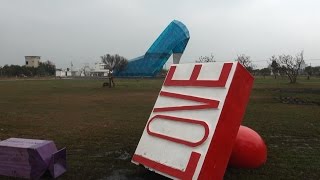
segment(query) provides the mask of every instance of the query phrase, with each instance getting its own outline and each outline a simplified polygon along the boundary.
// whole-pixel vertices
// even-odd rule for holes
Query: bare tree
[[[280,68],[278,63],[277,62],[277,57],[274,55],[269,59],[271,63],[270,64],[271,70],[274,76],[274,79],[276,79],[280,69],[278,68]]]
[[[198,60],[196,60],[196,63],[204,63],[213,62],[217,62],[214,60],[214,56],[212,54],[209,56],[200,56]]]
[[[113,55],[107,54],[102,56],[101,57],[101,61],[106,64],[106,68],[110,70],[122,71],[127,65],[128,64],[128,60],[125,58],[121,56],[120,56],[117,54]]]
[[[242,55],[238,55],[236,59],[234,60],[237,61],[245,67],[249,72],[253,72],[254,65],[253,65],[251,60],[250,57],[251,56],[247,56],[244,54],[240,54]]]
[[[290,55],[280,55],[277,60],[277,62],[279,65],[281,69],[288,77],[290,81],[290,83],[296,83],[299,72],[301,70],[301,66],[304,62],[304,60],[303,51],[302,51],[294,57]]]

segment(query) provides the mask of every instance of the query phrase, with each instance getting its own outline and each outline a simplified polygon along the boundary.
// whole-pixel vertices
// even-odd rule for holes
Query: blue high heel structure
[[[130,77],[153,77],[157,75],[162,69],[164,65],[173,53],[173,63],[177,64],[180,60],[181,56],[185,49],[190,37],[189,32],[186,26],[178,20],[173,20],[160,35],[144,55],[133,59],[129,60],[128,64],[125,69],[119,72],[115,72],[115,76]]]

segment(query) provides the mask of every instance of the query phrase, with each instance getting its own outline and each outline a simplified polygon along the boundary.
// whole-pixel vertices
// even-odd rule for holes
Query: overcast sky
[[[86,63],[93,63],[99,61],[100,56],[107,53],[113,54],[117,53],[129,59],[143,55],[153,42],[169,23],[175,19],[184,23],[190,31],[190,40],[180,63],[193,62],[200,56],[208,56],[212,53],[217,61],[233,61],[238,54],[245,54],[250,56],[259,69],[267,65],[266,60],[273,55],[286,54],[294,55],[303,50],[307,64],[320,65],[320,1],[316,0],[186,0],[66,0],[0,0],[0,66],[7,64],[24,64],[24,55],[38,55],[43,60],[53,61],[57,67],[67,68],[72,60],[75,67],[81,67]]]

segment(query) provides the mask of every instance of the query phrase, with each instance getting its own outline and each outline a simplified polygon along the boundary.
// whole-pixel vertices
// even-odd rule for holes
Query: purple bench
[[[43,140],[28,139],[14,138],[10,138],[0,142],[0,175],[25,178],[32,179],[40,179],[40,177],[44,175],[47,170],[49,171],[51,176],[54,178],[58,177],[66,171],[66,149],[64,148],[58,151],[53,141]]]

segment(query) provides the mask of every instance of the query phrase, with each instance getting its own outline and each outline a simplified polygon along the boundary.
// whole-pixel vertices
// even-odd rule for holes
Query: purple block
[[[66,170],[66,152],[65,148],[59,151],[57,149],[53,141],[43,140],[28,139],[14,138],[10,138],[0,142],[0,175],[33,179],[39,179],[48,169],[53,178],[63,174]]]

